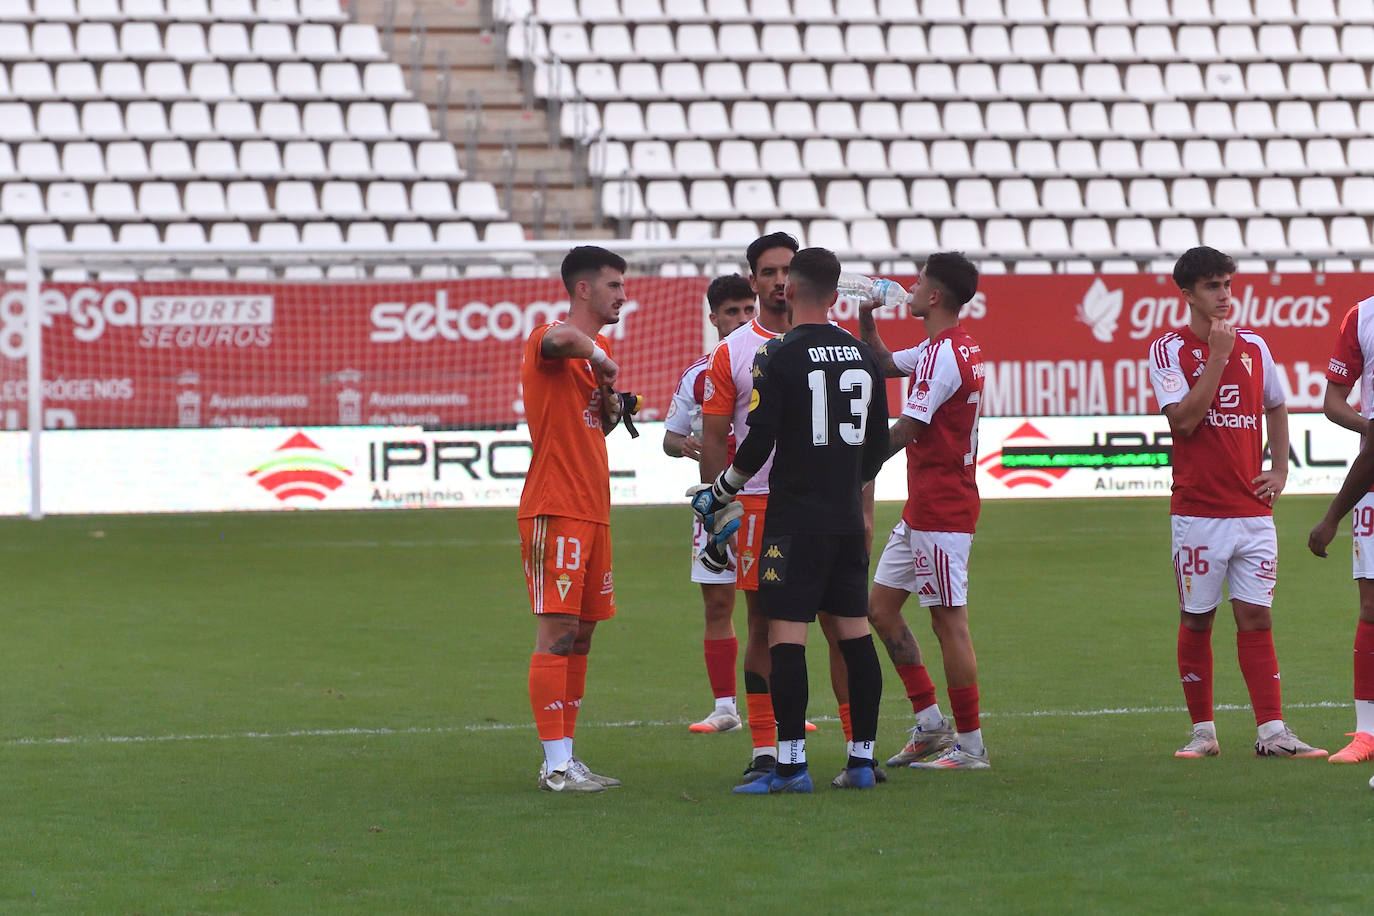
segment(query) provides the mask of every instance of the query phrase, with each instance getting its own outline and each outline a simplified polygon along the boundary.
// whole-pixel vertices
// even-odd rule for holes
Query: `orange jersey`
[[[544,337],[553,324],[536,327],[527,341],[522,361],[521,376],[524,404],[532,445],[532,456],[516,518],[522,519],[552,515],[609,525],[610,494],[608,456],[601,424],[602,397],[588,359],[545,358],[540,351]],[[598,333],[595,343],[610,355],[610,342]]]

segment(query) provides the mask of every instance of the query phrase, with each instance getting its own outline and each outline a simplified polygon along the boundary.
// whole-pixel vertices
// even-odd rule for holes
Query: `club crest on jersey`
[[[572,583],[571,577],[566,573],[562,573],[556,580],[556,584],[561,599],[566,599]]]
[[[1193,348],[1192,355],[1197,359],[1203,359],[1203,354],[1200,348]]]
[[[1244,367],[1248,375],[1252,375],[1252,357],[1247,353],[1241,353],[1240,360]]]

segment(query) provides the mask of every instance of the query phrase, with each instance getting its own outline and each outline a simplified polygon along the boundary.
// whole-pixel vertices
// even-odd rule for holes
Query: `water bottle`
[[[870,278],[862,275],[850,273],[841,273],[838,282],[837,289],[840,295],[861,300],[877,299],[883,307],[898,309],[904,308],[910,299],[909,293],[899,284],[891,280]]]

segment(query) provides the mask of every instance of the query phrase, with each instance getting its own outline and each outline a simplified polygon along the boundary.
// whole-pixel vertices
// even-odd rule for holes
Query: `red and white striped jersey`
[[[1173,439],[1173,485],[1170,512],[1175,515],[1223,518],[1272,516],[1272,507],[1254,495],[1251,481],[1262,472],[1263,411],[1284,404],[1283,390],[1271,353],[1262,338],[1251,330],[1237,328],[1235,345],[1224,369],[1215,395],[1202,422],[1190,436]],[[1150,348],[1151,381],[1158,404],[1163,408],[1181,402],[1204,369],[1210,348],[1188,326],[1155,339]]]
[[[1340,385],[1355,386],[1358,380],[1362,416],[1369,418],[1374,417],[1374,296],[1356,304],[1343,319],[1326,374],[1328,381]]]
[[[914,530],[974,533],[981,505],[975,475],[978,427],[985,372],[980,347],[959,324],[912,348],[892,354],[897,367],[911,375],[910,393],[901,413],[928,425],[907,448],[908,496],[903,512],[903,521]]]
[[[767,330],[755,319],[734,331],[718,344],[711,356],[704,389],[703,414],[732,417],[734,437],[740,441],[748,430],[747,420],[753,388],[753,364],[755,355],[768,340],[782,336]],[[772,460],[771,456],[740,491],[747,495],[768,493]]]
[[[665,430],[683,436],[691,436],[699,440],[702,435],[702,412],[710,358],[709,354],[693,362],[683,373],[674,392],[665,420]],[[733,429],[727,440],[727,462],[733,460],[735,448]]]

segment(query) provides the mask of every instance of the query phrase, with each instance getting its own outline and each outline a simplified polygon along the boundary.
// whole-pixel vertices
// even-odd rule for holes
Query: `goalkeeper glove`
[[[728,548],[728,534],[726,540],[708,539],[706,546],[700,553],[698,558],[704,568],[714,573],[720,573],[730,569],[732,565]],[[737,519],[734,525],[738,526]]]
[[[689,488],[686,493],[694,510],[701,518],[708,531],[713,535],[727,537],[738,528],[738,520],[743,512],[743,507],[734,501],[734,496],[740,487],[731,485],[727,479],[728,469],[719,475],[712,484],[698,484]],[[723,532],[730,522],[735,522],[728,532]]]

